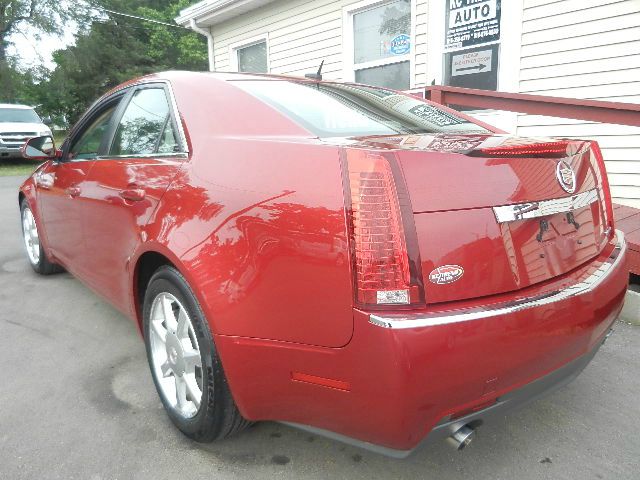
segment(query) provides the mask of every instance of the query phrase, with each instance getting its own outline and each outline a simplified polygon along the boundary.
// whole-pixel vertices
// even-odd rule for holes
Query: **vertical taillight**
[[[613,211],[613,207],[610,188],[604,160],[602,153],[598,144],[596,141],[591,141],[591,149],[596,160],[600,175],[601,187],[604,199],[606,210],[606,224],[609,229],[609,238],[614,238],[615,230]]]
[[[344,154],[345,196],[349,223],[356,303],[367,305],[407,305],[419,303],[422,299],[421,283],[415,271],[420,265],[416,258],[411,263],[405,226],[407,214],[400,204],[398,188],[400,180],[394,173],[392,164],[393,160],[383,155],[355,149],[346,149]],[[403,194],[403,199],[408,200],[407,195]]]

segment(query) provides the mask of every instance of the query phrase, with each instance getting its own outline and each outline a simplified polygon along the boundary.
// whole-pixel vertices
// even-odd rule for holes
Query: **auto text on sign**
[[[497,15],[497,4],[496,0],[450,0],[449,24],[449,28],[454,28],[489,20],[495,19]]]
[[[445,50],[449,51],[494,42],[500,40],[501,0],[446,0],[445,25]]]

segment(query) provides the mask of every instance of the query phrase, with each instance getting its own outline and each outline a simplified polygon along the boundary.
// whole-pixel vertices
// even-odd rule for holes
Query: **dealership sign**
[[[476,73],[488,72],[492,70],[492,59],[493,53],[491,49],[476,51],[453,55],[452,62],[451,76],[470,75]]]
[[[446,0],[446,16],[445,49],[452,50],[479,45],[500,40],[500,26],[501,0]]]

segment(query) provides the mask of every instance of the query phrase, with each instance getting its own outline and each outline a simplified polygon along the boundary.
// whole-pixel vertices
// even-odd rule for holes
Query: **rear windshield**
[[[0,122],[32,123],[41,123],[40,119],[33,109],[28,109],[6,108],[0,108]]]
[[[275,108],[319,137],[328,137],[436,133],[489,133],[486,129],[455,114],[440,109],[411,96],[384,89],[357,85],[273,80],[238,80],[235,85]]]

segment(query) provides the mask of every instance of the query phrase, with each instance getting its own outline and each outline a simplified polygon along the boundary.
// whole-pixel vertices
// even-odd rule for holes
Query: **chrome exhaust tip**
[[[448,443],[454,447],[458,451],[462,450],[471,443],[471,442],[475,437],[475,429],[467,425],[464,425],[447,438]]]

